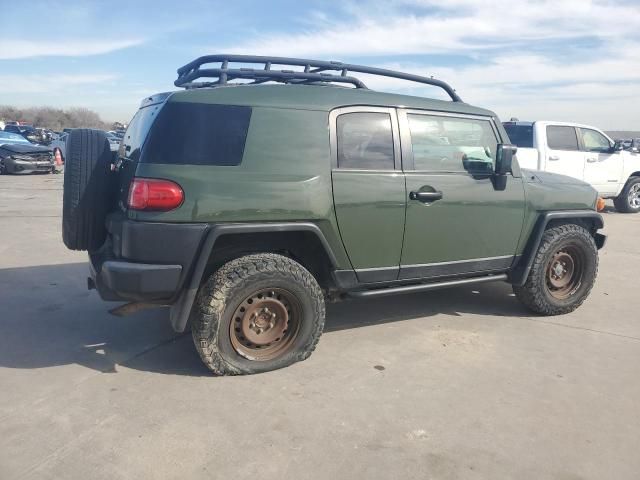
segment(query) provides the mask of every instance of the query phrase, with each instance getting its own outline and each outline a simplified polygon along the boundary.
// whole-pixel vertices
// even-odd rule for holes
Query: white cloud
[[[444,2],[444,9],[422,15],[407,13],[407,6],[443,8],[443,1],[411,0],[403,2],[384,17],[370,16],[365,12],[374,10],[363,5],[356,18],[349,21],[322,22],[322,27],[295,34],[287,33],[258,36],[231,48],[233,53],[250,52],[258,54],[301,56],[306,55],[360,56],[459,53],[467,53],[535,41],[564,40],[587,36],[592,36],[604,39],[631,35],[637,37],[640,30],[640,13],[636,7],[599,1],[579,0],[549,1],[501,0],[492,1],[458,0]]]
[[[107,83],[116,80],[119,76],[111,74],[50,74],[44,75],[32,74],[28,75],[6,74],[0,74],[0,94],[40,94],[47,93],[55,95],[65,91],[72,91],[77,88],[83,86],[93,86]]]
[[[102,54],[122,49],[141,44],[145,40],[138,38],[123,39],[113,40],[80,38],[65,40],[46,40],[39,41],[24,39],[18,39],[0,38],[0,60],[17,59],[44,56],[84,56]]]
[[[375,1],[348,5],[348,20],[325,21],[296,33],[260,34],[229,49],[235,53],[326,58],[346,61],[371,57],[395,57],[396,61],[382,66],[378,60],[365,63],[429,76],[433,75],[450,83],[465,101],[493,109],[502,115],[539,116],[560,118],[575,115],[574,120],[598,119],[605,128],[640,128],[640,55],[640,8],[635,4],[596,0],[531,1],[521,0],[398,0],[390,2]],[[372,88],[397,90],[412,94],[426,94],[427,90],[391,79],[367,78],[365,83]],[[432,63],[451,55],[468,58],[466,63],[447,67]],[[431,55],[430,60],[415,60],[421,55]]]

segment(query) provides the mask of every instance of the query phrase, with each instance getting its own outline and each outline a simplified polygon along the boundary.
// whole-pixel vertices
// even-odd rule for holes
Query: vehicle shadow
[[[107,311],[119,304],[102,302],[96,293],[86,289],[87,263],[72,263],[68,264],[0,269],[0,368],[32,369],[76,364],[104,373],[116,373],[120,366],[155,373],[196,376],[209,375],[194,349],[190,335],[173,333],[168,320],[168,309],[162,308],[142,311],[127,317],[115,317]],[[350,300],[327,306],[326,333],[378,324],[432,316],[439,314],[459,316],[465,313],[504,316],[524,316],[529,314],[513,297],[509,286],[503,283],[461,287],[438,291],[369,299]]]

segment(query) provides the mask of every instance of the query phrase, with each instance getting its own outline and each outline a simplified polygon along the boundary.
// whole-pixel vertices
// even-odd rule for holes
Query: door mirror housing
[[[517,150],[517,146],[508,144],[498,144],[497,148],[495,169],[494,171],[495,175],[502,176],[512,172],[512,167],[513,157]]]
[[[624,150],[624,144],[623,140],[615,140],[614,144],[612,148],[612,152],[618,152]]]

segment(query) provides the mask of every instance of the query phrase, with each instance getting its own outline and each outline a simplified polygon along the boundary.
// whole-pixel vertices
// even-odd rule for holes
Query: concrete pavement
[[[534,317],[519,304],[506,284],[493,284],[363,301],[350,301],[328,306],[327,329],[311,359],[280,371],[256,376],[213,378],[200,362],[189,336],[172,333],[166,310],[148,310],[123,319],[108,315],[111,306],[86,289],[86,254],[65,250],[60,237],[61,176],[0,177],[0,479],[208,479],[215,478],[394,479],[638,479],[640,464],[640,328],[638,276],[640,269],[640,215],[604,214],[609,243],[601,253],[600,275],[590,298],[578,311],[562,317]]]

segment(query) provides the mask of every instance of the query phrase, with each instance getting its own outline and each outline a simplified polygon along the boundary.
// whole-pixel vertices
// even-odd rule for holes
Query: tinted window
[[[414,161],[416,170],[447,171],[462,171],[485,172],[492,171],[497,147],[497,139],[489,121],[483,120],[414,114],[408,115]]]
[[[138,110],[129,124],[122,141],[119,152],[119,156],[129,158],[133,160],[138,160],[140,155],[141,150],[150,128],[154,120],[155,120],[162,105],[152,105]]]
[[[593,130],[587,129],[580,129],[585,150],[593,152],[607,152],[611,149],[611,145],[609,141],[605,136],[598,132]]]
[[[394,152],[391,119],[390,115],[386,113],[363,112],[361,113],[349,113],[338,116],[336,124],[337,130],[338,168],[369,169],[394,169]]]
[[[251,107],[240,106],[217,105],[175,102],[166,104],[160,111],[150,133],[141,162],[171,164],[235,166],[241,164],[251,115]]]
[[[504,124],[504,127],[507,133],[512,144],[522,148],[533,148],[533,125],[524,125]]]
[[[576,135],[575,128],[570,126],[547,126],[546,130],[548,147],[557,150],[579,150],[577,137]]]

